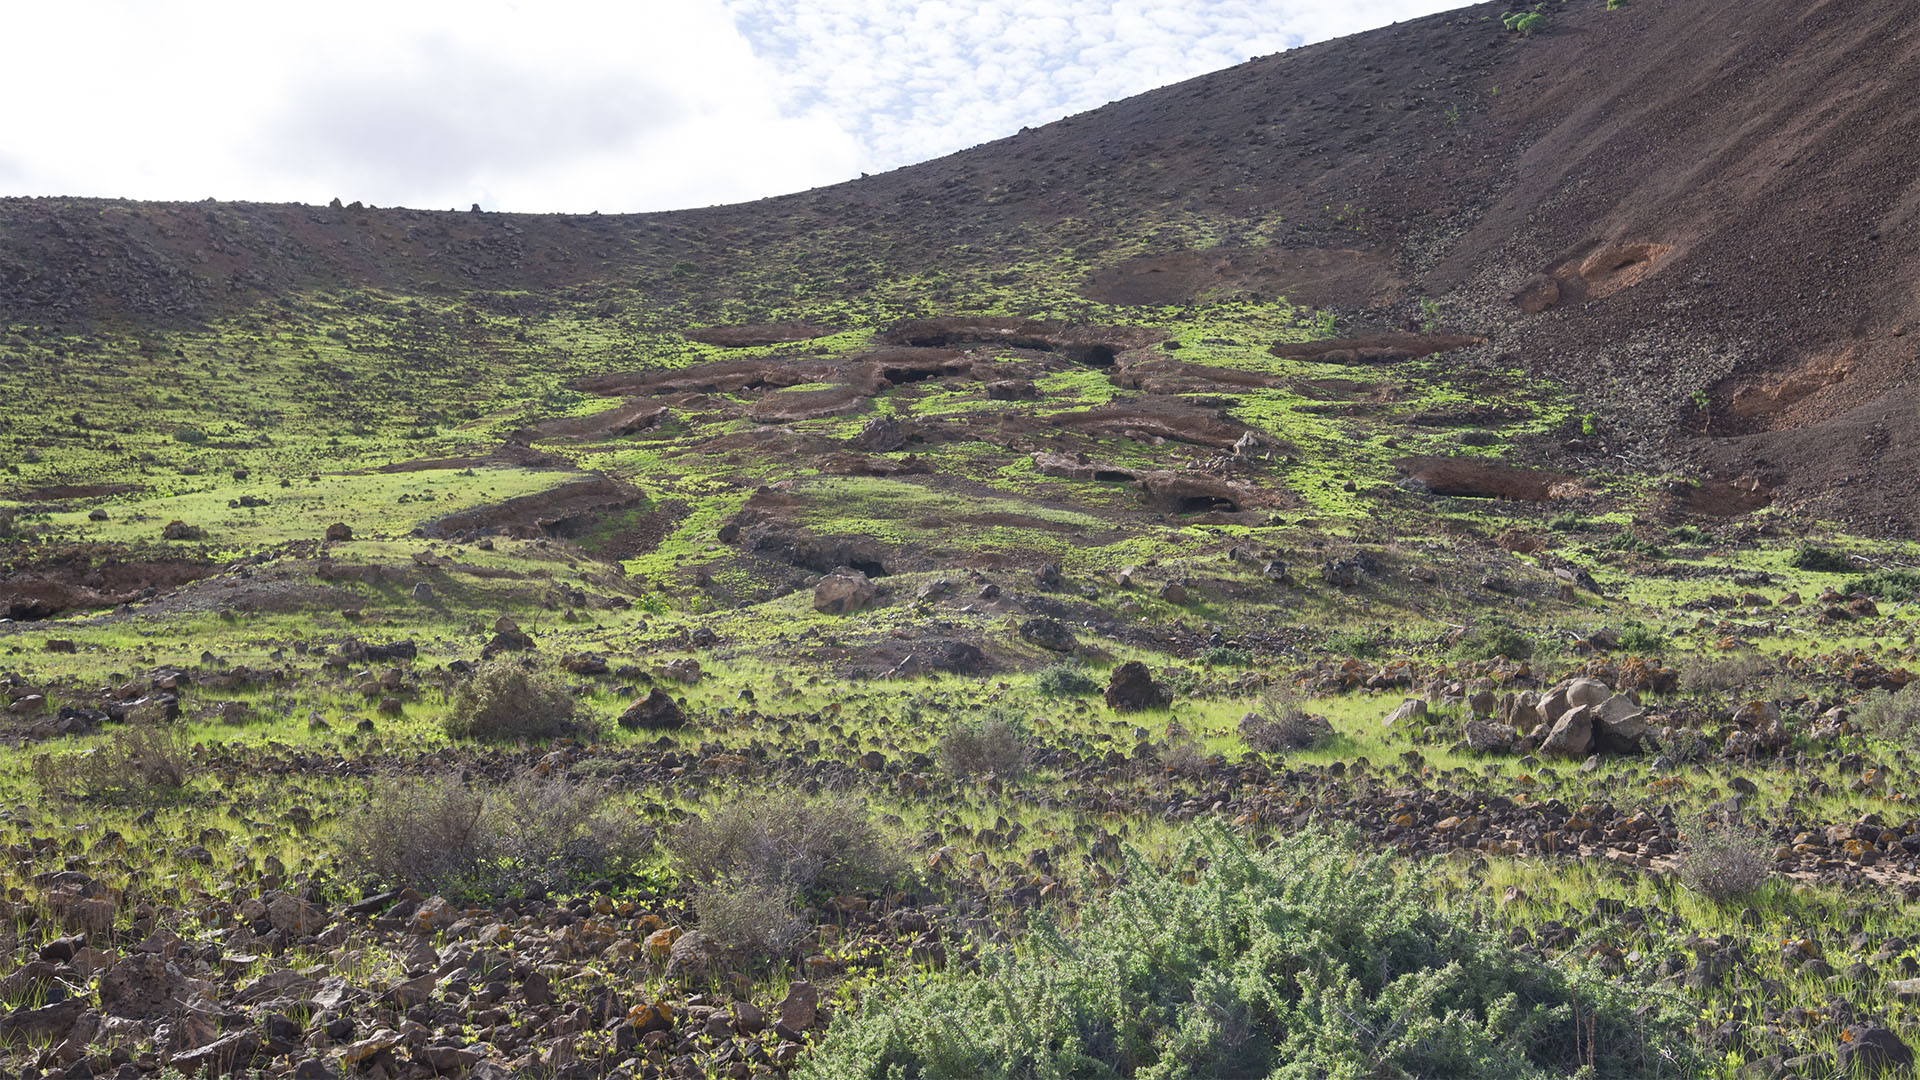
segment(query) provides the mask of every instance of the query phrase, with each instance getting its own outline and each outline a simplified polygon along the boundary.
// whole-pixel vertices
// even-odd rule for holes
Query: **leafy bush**
[[[384,884],[459,896],[538,894],[632,869],[651,845],[651,835],[630,813],[608,804],[601,789],[560,779],[524,774],[496,788],[469,789],[452,778],[394,780],[372,786],[365,801],[347,815],[334,838],[340,860],[350,871],[372,875]]]
[[[1501,656],[1516,660],[1531,657],[1534,647],[1533,639],[1506,622],[1490,621],[1467,630],[1458,640],[1451,651],[1456,658],[1466,660],[1489,660]]]
[[[499,659],[483,664],[456,692],[442,726],[453,738],[472,738],[485,741],[519,741],[557,737],[573,734],[580,730],[575,724],[576,702],[564,686],[552,675],[530,670],[511,660]]]
[[[178,796],[196,774],[191,741],[177,728],[161,723],[132,724],[108,736],[102,743],[77,753],[35,756],[31,769],[43,792],[68,798],[107,803],[147,803],[167,801]]]
[[[199,445],[207,442],[208,436],[204,431],[194,426],[182,424],[173,431],[173,438],[178,442],[188,445]]]
[[[1597,1044],[1609,1050],[1592,1060],[1595,1078],[1688,1075],[1692,1064],[1683,1011],[1646,990],[1627,988],[1519,954],[1495,935],[1443,914],[1416,880],[1395,876],[1393,855],[1361,853],[1355,836],[1311,831],[1283,838],[1262,854],[1218,826],[1203,830],[1169,870],[1155,870],[1135,858],[1121,887],[1101,905],[1087,909],[1072,937],[1043,927],[1025,949],[988,951],[976,972],[946,975],[869,998],[859,1014],[839,1020],[799,1075],[822,1080],[1120,1077],[1160,1080],[1262,1077],[1284,1080],[1381,1077],[1540,1078],[1573,1075]]]
[[[1669,643],[1667,637],[1656,628],[1630,619],[1623,628],[1618,637],[1618,646],[1620,650],[1631,654],[1647,656],[1660,654],[1666,651]]]
[[[1814,572],[1842,573],[1854,570],[1856,566],[1843,554],[1813,544],[1804,544],[1795,549],[1789,560],[1789,564],[1796,569]]]
[[[1324,640],[1323,646],[1330,655],[1355,658],[1371,657],[1377,654],[1378,646],[1372,634],[1359,630],[1342,630],[1329,633]]]
[[[1003,710],[991,710],[985,713],[956,720],[942,734],[935,749],[935,757],[946,772],[958,778],[991,773],[1002,776],[1018,775],[1026,769],[1028,754],[1028,736],[1024,726],[1016,716]]]
[[[1251,749],[1273,753],[1316,748],[1332,741],[1335,734],[1330,723],[1325,717],[1309,713],[1297,695],[1285,689],[1275,688],[1265,693],[1257,707],[1241,718],[1237,729],[1242,739]]]
[[[1771,880],[1775,871],[1775,859],[1764,839],[1742,828],[1703,820],[1695,823],[1678,854],[1677,875],[1689,889],[1716,903],[1723,903],[1747,896]]]
[[[1898,602],[1910,600],[1920,597],[1920,572],[1902,569],[1879,570],[1860,577],[1847,584],[1848,591],[1868,595],[1887,602]]]
[[[1203,665],[1211,667],[1250,667],[1253,663],[1253,657],[1244,649],[1223,645],[1209,647],[1200,654],[1199,659]]]
[[[1098,692],[1102,687],[1089,673],[1084,665],[1078,662],[1061,662],[1046,667],[1037,674],[1033,683],[1034,693],[1043,698],[1066,698],[1086,696]]]

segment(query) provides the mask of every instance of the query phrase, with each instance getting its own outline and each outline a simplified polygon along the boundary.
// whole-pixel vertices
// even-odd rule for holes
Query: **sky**
[[[173,200],[362,201],[371,205],[543,212],[636,212],[728,203],[797,191],[920,162],[1254,57],[1458,6],[1461,0],[730,0],[338,0],[306,5],[215,0],[0,0],[7,50],[0,86],[0,195],[71,195]]]

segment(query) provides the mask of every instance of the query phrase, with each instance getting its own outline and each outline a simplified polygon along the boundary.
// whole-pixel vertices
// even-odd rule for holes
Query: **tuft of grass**
[[[1331,742],[1335,734],[1330,722],[1324,717],[1308,712],[1298,695],[1281,687],[1265,692],[1256,707],[1239,720],[1238,731],[1243,741],[1254,750],[1271,753],[1315,749]]]

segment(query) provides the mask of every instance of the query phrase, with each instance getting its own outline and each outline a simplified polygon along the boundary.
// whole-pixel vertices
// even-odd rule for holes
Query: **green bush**
[[[552,675],[528,669],[515,661],[502,658],[483,664],[455,693],[442,725],[449,736],[487,741],[519,741],[552,738],[579,733],[580,728],[575,724],[576,702],[564,686]]]
[[[1854,570],[1855,566],[1846,556],[1833,550],[1810,544],[1804,544],[1795,549],[1789,560],[1790,565],[1796,569],[1815,572],[1842,573]]]
[[[1451,651],[1455,658],[1465,660],[1489,660],[1501,656],[1516,660],[1530,658],[1534,648],[1534,641],[1521,631],[1507,623],[1494,621],[1471,628],[1460,637]]]
[[[208,441],[208,436],[203,430],[191,425],[182,424],[174,430],[173,437],[175,441],[188,445],[199,445]]]
[[[1634,655],[1651,656],[1665,652],[1669,644],[1667,637],[1656,628],[1630,619],[1620,633],[1618,639],[1618,649]]]
[[[1083,663],[1069,661],[1053,664],[1041,670],[1036,676],[1033,683],[1034,693],[1043,698],[1066,698],[1086,696],[1100,691],[1100,685],[1088,672]]]
[[[859,1013],[838,1021],[799,1075],[817,1080],[1030,1080],[1093,1077],[1168,1080],[1444,1077],[1520,1079],[1571,1076],[1591,1059],[1594,1077],[1693,1076],[1683,1011],[1655,992],[1628,988],[1519,954],[1489,930],[1443,914],[1416,879],[1396,876],[1392,854],[1363,854],[1354,835],[1310,831],[1283,838],[1263,854],[1218,826],[1202,830],[1169,870],[1155,870],[1136,859],[1114,895],[1084,912],[1075,934],[1040,929],[1026,948],[986,952],[977,972],[945,975],[869,998]]]
[[[1253,666],[1253,657],[1245,649],[1222,645],[1209,647],[1200,654],[1199,659],[1202,664],[1209,667],[1232,667],[1243,668]]]
[[[1323,641],[1323,647],[1329,655],[1342,657],[1359,658],[1371,657],[1377,654],[1378,646],[1373,635],[1363,630],[1342,630],[1329,633]]]
[[[1847,591],[1869,595],[1886,602],[1902,602],[1920,597],[1920,573],[1912,570],[1894,569],[1876,571],[1853,580],[1847,587]]]

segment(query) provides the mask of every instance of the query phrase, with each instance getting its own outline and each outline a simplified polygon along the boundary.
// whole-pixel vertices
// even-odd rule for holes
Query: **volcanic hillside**
[[[934,272],[986,276],[1015,294],[1064,254],[1091,271],[1086,294],[1115,303],[1178,304],[1219,289],[1277,296],[1338,312],[1341,327],[1386,328],[1417,321],[1424,301],[1506,359],[1583,388],[1591,406],[1637,436],[1627,455],[1649,469],[1686,464],[1870,530],[1912,531],[1920,493],[1903,481],[1920,462],[1912,373],[1920,243],[1920,85],[1906,75],[1920,56],[1920,19],[1911,0],[1837,2],[1649,0],[1608,11],[1599,3],[1565,5],[1529,36],[1502,32],[1499,5],[1482,5],[1264,58],[895,173],[753,204],[665,214],[579,217],[42,199],[0,203],[0,320],[41,324],[170,324],[234,310],[289,290],[356,286],[501,291],[611,284],[690,295],[696,306],[770,307],[798,281],[748,286],[749,269],[774,264],[813,281],[814,294],[857,298],[888,278]]]

